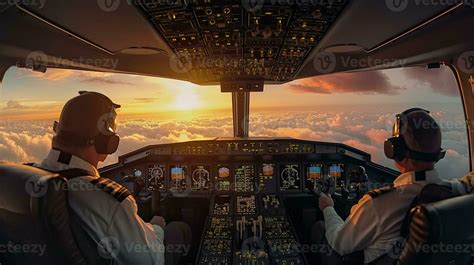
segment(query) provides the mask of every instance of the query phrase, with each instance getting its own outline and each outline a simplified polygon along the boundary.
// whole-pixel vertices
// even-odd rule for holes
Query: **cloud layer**
[[[251,136],[272,137],[291,137],[309,140],[344,143],[372,154],[372,160],[385,166],[393,167],[393,162],[386,159],[383,154],[383,142],[390,134],[393,113],[380,109],[373,111],[359,109],[355,110],[309,111],[254,112],[251,118]],[[106,164],[117,162],[117,156],[151,144],[170,143],[197,139],[232,136],[232,117],[225,115],[204,116],[190,120],[181,121],[175,120],[161,121],[157,120],[133,120],[123,121],[119,126],[119,130],[122,140],[117,154],[108,158]],[[50,140],[52,133],[50,129],[51,121],[32,123],[21,122],[0,124],[0,160],[19,162],[27,162],[38,161],[45,156],[50,147]],[[466,132],[465,127],[461,126],[463,119],[462,115],[443,112],[433,113],[443,129],[443,147],[449,151],[447,157],[439,163],[438,169],[443,177],[448,179],[458,177],[467,172],[469,163]]]

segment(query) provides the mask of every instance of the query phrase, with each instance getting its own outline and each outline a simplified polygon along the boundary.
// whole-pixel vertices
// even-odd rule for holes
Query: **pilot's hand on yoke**
[[[459,180],[465,187],[467,193],[474,193],[474,172],[470,172],[470,173],[466,175]]]
[[[326,194],[325,193],[321,193],[319,197],[319,207],[323,212],[325,208],[330,207],[334,207],[334,202],[332,198]]]
[[[151,219],[150,224],[159,226],[163,229],[165,229],[166,225],[166,221],[163,217],[159,216],[155,216]]]

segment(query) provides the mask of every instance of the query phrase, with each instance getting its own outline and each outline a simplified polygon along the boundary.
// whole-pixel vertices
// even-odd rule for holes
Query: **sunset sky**
[[[81,90],[92,90],[104,93],[123,106],[121,111],[124,116],[150,114],[173,111],[200,111],[220,109],[231,109],[231,98],[230,94],[220,92],[219,86],[200,86],[186,82],[167,79],[119,74],[111,74],[50,69],[46,74],[36,73],[21,69],[11,68],[7,73],[5,80],[0,91],[0,106],[4,106],[0,114],[9,119],[36,119],[55,118],[65,101],[74,96]],[[429,70],[422,68],[413,68],[348,74],[331,75],[319,78],[301,80],[282,85],[267,85],[264,93],[252,93],[251,104],[252,109],[290,107],[310,107],[344,105],[362,105],[383,103],[387,104],[438,103],[459,103],[458,93],[453,76],[449,69]]]
[[[468,158],[466,128],[462,126],[464,120],[462,106],[454,77],[448,68],[437,69],[414,68],[332,75],[295,81],[284,85],[266,85],[264,93],[253,93],[251,97],[251,136],[288,136],[302,139],[345,143],[371,153],[375,162],[391,167],[393,163],[383,157],[382,146],[384,139],[389,136],[394,114],[407,108],[416,106],[430,109],[443,128],[445,147],[448,151],[448,157],[442,164],[443,172],[453,176],[463,174],[468,170]],[[160,78],[51,69],[45,74],[14,68],[10,68],[0,88],[0,160],[23,162],[39,161],[47,152],[50,145],[52,120],[58,119],[60,110],[65,102],[83,89],[104,93],[123,106],[119,113],[119,130],[122,140],[118,153],[108,159],[105,164],[116,162],[117,156],[150,144],[183,141],[208,137],[232,136],[231,95],[221,93],[218,86],[203,87],[186,82]],[[451,126],[458,121],[461,125]]]

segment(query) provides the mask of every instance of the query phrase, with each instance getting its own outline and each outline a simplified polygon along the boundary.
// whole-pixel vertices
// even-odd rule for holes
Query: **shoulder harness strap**
[[[91,176],[95,175],[93,174],[88,171],[81,169],[68,169],[66,170],[53,172],[58,174],[64,177],[69,180],[70,179],[71,179],[84,176]]]
[[[71,179],[83,176],[92,176],[95,174],[86,170],[80,169],[75,168],[58,171],[54,171],[45,169],[38,166],[37,164],[33,163],[25,163],[24,165],[38,168],[45,171],[57,174],[69,180],[70,179]]]
[[[373,199],[379,197],[396,189],[392,183],[392,185],[385,187],[377,189],[375,189],[366,193],[366,195],[368,195]]]
[[[100,178],[95,179],[91,180],[91,183],[97,187],[113,196],[117,201],[121,202],[131,195],[131,193],[125,188],[119,184],[109,179],[100,177],[102,178]]]
[[[409,232],[409,227],[411,222],[412,212],[415,207],[422,204],[426,204],[435,202],[450,198],[455,196],[452,188],[451,183],[448,182],[444,183],[435,184],[433,183],[425,185],[417,195],[412,201],[403,221],[402,226],[400,231],[400,235],[404,238],[408,238]]]

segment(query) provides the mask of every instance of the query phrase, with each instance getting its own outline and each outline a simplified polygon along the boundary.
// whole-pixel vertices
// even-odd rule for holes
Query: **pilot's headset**
[[[78,96],[68,101],[61,112],[60,121],[54,123],[53,129],[55,133],[53,140],[66,145],[72,144],[85,147],[90,146],[94,146],[97,153],[102,154],[112,154],[117,151],[120,140],[120,138],[116,132],[116,109],[120,108],[120,105],[113,103],[111,99],[104,95],[96,92],[80,91]]]
[[[430,112],[426,110],[419,108],[413,108],[405,111],[400,114],[396,114],[396,120],[393,126],[393,133],[392,137],[386,140],[384,144],[384,151],[387,158],[392,159],[396,161],[400,161],[405,158],[409,158],[420,161],[431,162],[437,162],[445,157],[446,151],[441,148],[438,152],[432,153],[428,153],[411,150],[406,144],[404,137],[404,135],[408,128],[408,119],[407,115],[411,113],[420,111],[429,114]]]

